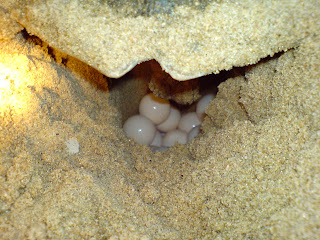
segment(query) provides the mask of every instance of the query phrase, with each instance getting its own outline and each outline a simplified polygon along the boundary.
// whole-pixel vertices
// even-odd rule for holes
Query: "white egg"
[[[179,129],[188,133],[192,130],[191,129],[201,124],[201,122],[198,117],[196,113],[197,112],[191,112],[184,114],[181,118],[178,127]]]
[[[160,132],[158,131],[157,130],[154,138],[151,144],[149,145],[152,146],[161,147],[162,145],[162,136]]]
[[[199,134],[200,130],[200,126],[197,126],[195,127],[189,132],[188,137],[188,142],[190,142],[192,140]]]
[[[187,133],[181,130],[177,129],[169,132],[164,136],[162,144],[166,147],[170,147],[174,145],[175,143],[186,144],[187,142]]]
[[[163,122],[161,124],[157,125],[157,129],[163,132],[168,132],[177,128],[178,125],[181,117],[181,114],[179,110],[175,107],[171,106],[169,115],[167,119]]]
[[[139,143],[143,144],[148,145],[152,142],[154,138],[156,133],[156,129],[154,125],[151,120],[143,116],[139,115],[135,115],[126,120],[123,127],[125,133],[128,137],[132,137],[134,139]]]
[[[168,147],[164,147],[150,146],[150,148],[152,151],[153,152],[163,152],[168,150],[170,148]]]
[[[168,100],[162,99],[155,96],[151,93],[145,96],[144,96],[140,102],[139,109],[140,114],[148,118],[156,125],[157,125],[165,121],[169,115],[170,111],[170,104]]]
[[[212,93],[211,93],[203,96],[198,102],[196,108],[196,112],[198,116],[198,117],[202,122],[204,119],[205,115],[205,111],[207,107],[214,98],[216,96]]]

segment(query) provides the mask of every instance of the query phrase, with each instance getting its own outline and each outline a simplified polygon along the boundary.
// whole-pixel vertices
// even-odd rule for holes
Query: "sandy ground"
[[[16,34],[21,28],[3,14],[2,27],[12,23],[11,31],[1,31],[0,50],[0,239],[236,239],[316,239],[320,234],[320,45],[318,16],[301,23],[307,30],[306,36],[297,43],[296,47],[243,69],[219,85],[218,95],[209,106],[201,135],[188,145],[178,145],[165,152],[152,152],[147,146],[139,145],[125,136],[121,128],[124,119],[136,111],[139,100],[146,92],[151,78],[150,72],[141,66],[122,79],[109,79],[88,65],[49,46],[35,37],[20,33]]]

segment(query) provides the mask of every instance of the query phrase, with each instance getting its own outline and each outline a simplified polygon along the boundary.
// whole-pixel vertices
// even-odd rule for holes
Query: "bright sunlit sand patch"
[[[10,77],[11,71],[7,68],[3,66],[4,65],[0,63],[0,102],[2,107],[8,99],[9,96],[11,92],[10,88],[11,84],[10,81]]]
[[[0,113],[10,112],[10,115],[14,114],[14,116],[23,115],[33,112],[32,107],[34,106],[33,101],[33,95],[31,92],[30,86],[34,85],[34,78],[32,74],[30,74],[29,67],[29,59],[24,55],[0,54]]]

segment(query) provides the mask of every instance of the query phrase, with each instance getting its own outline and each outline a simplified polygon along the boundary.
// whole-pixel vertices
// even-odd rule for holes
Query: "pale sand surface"
[[[5,0],[0,6],[10,12],[10,16],[26,27],[27,31],[38,36],[52,46],[81,60],[96,68],[109,77],[119,77],[131,69],[138,63],[151,59],[156,59],[167,72],[175,79],[184,80],[223,70],[255,63],[260,59],[295,46],[309,33],[307,22],[315,18],[309,13],[320,8],[318,0],[266,0],[262,1],[250,0],[225,0],[213,1],[204,8],[198,9],[183,5],[177,6],[168,14],[153,14],[146,16],[136,13],[136,6],[129,1],[121,11],[116,11],[105,2],[116,2],[118,1],[104,0]],[[158,2],[169,2],[169,0],[154,0]]]
[[[148,147],[137,144],[125,136],[121,128],[124,120],[136,112],[139,100],[147,92],[149,79],[153,78],[147,67],[140,66],[124,78],[110,81],[99,72],[76,59],[51,48],[34,37],[23,38],[22,34],[12,35],[22,28],[5,16],[0,21],[2,29],[11,24],[15,29],[1,32],[0,53],[0,239],[213,239],[316,239],[320,234],[320,60],[319,12],[311,10],[305,20],[299,23],[306,29],[305,36],[296,43],[296,47],[244,69],[219,85],[218,95],[209,107],[202,134],[188,145],[178,145],[165,152],[152,152]],[[71,153],[67,143],[71,140],[79,142],[79,153]],[[292,42],[288,41],[284,48],[290,48]]]

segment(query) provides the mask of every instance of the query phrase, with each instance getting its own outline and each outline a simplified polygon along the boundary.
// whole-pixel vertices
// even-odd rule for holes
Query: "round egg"
[[[162,136],[160,132],[158,131],[157,130],[154,138],[150,145],[150,146],[161,147],[162,145]]]
[[[151,120],[143,116],[139,115],[135,115],[126,120],[124,124],[123,128],[126,135],[134,139],[139,143],[147,145],[151,144],[154,138],[156,133],[156,129],[154,125]]]
[[[211,93],[203,96],[198,102],[196,108],[196,112],[198,117],[202,122],[204,119],[205,115],[205,111],[207,107],[214,98],[216,96],[212,93]]]
[[[150,93],[142,98],[139,105],[139,113],[144,116],[148,118],[156,125],[157,125],[163,122],[168,118],[170,111],[170,104],[168,100],[162,99],[155,96],[154,94]]]
[[[170,147],[174,145],[175,143],[186,144],[187,142],[187,133],[181,130],[177,129],[169,132],[164,136],[162,144],[166,147]]]
[[[200,126],[197,126],[193,128],[188,134],[188,142],[189,142],[195,138],[200,132]]]
[[[188,133],[192,130],[191,129],[201,124],[201,122],[198,117],[196,113],[197,112],[191,112],[184,114],[181,118],[178,127],[179,129]]]
[[[165,121],[158,125],[157,124],[157,129],[163,132],[168,132],[177,128],[178,125],[181,117],[181,113],[180,112],[177,108],[172,106],[170,109],[170,112],[168,117]]]

